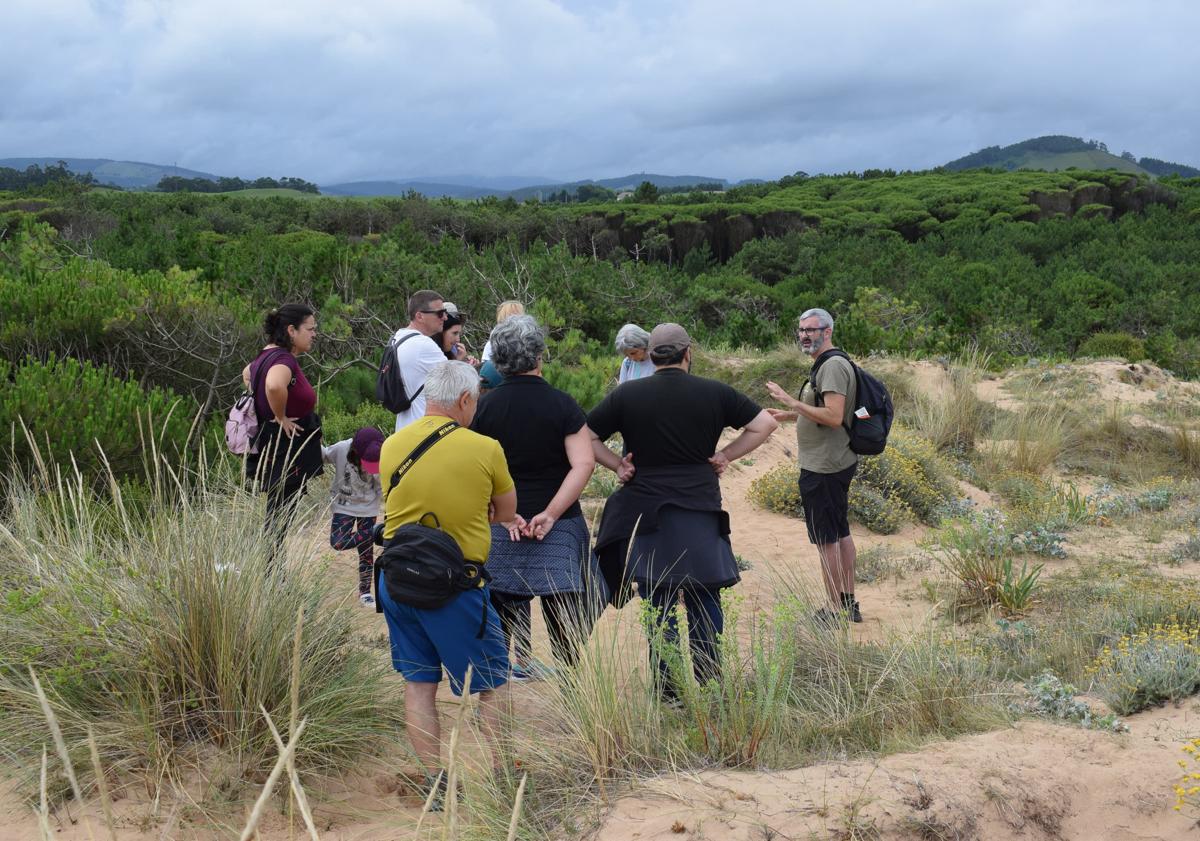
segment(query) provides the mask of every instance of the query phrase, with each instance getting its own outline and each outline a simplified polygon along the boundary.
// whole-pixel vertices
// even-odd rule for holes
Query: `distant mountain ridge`
[[[61,157],[14,157],[0,159],[0,167],[22,170],[35,165],[40,167],[53,166],[62,160],[73,173],[91,173],[99,184],[111,184],[127,189],[153,189],[163,177],[174,176],[189,178],[202,178],[215,181],[220,176],[179,167],[150,163],[104,159]]]
[[[991,146],[945,164],[943,168],[953,171],[990,167],[1009,170],[1026,169],[1038,169],[1052,171],[1076,167],[1083,169],[1115,169],[1132,173],[1155,176],[1178,175],[1185,177],[1200,177],[1200,169],[1186,165],[1145,157],[1138,159],[1131,153],[1125,152],[1118,156],[1111,153],[1103,142],[1062,135],[1048,135],[1018,142],[1005,147]]]
[[[480,178],[481,182],[489,181],[493,183],[470,183],[471,176],[442,177],[428,180],[416,179],[359,181],[320,186],[321,192],[327,195],[352,196],[375,196],[402,195],[411,191],[430,197],[448,197],[464,199],[475,199],[490,196],[514,199],[520,201],[532,198],[543,198],[563,190],[573,194],[580,186],[589,185],[602,186],[616,191],[633,190],[644,181],[648,181],[660,189],[710,183],[729,184],[726,179],[716,177],[685,175],[675,176],[641,172],[607,179],[589,179],[567,182],[548,181],[528,183],[505,189],[498,187],[503,178]]]

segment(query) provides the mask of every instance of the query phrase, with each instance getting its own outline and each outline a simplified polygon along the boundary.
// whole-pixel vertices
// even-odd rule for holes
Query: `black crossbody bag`
[[[376,570],[382,570],[387,593],[393,601],[420,609],[436,609],[442,607],[460,593],[478,587],[490,577],[481,563],[465,559],[457,541],[440,527],[440,522],[434,512],[425,512],[417,522],[401,525],[385,543],[383,552],[375,563]],[[420,443],[392,474],[384,498],[384,503],[419,457],[460,426],[451,421],[435,430]],[[486,601],[479,635],[480,639],[486,627]],[[376,611],[383,612],[376,592]],[[427,519],[431,519],[433,526],[424,525]],[[376,574],[376,589],[379,578]]]

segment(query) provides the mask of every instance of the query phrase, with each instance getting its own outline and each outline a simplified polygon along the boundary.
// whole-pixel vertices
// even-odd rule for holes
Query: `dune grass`
[[[127,781],[140,779],[152,792],[167,781],[212,768],[241,780],[269,770],[278,751],[260,709],[285,722],[291,705],[293,638],[298,622],[304,622],[297,704],[309,725],[294,760],[305,772],[337,773],[380,747],[381,735],[395,730],[399,702],[383,658],[360,647],[351,631],[352,608],[329,594],[322,566],[309,562],[289,565],[282,576],[268,573],[259,499],[215,473],[183,475],[162,464],[135,499],[129,486],[94,488],[77,476],[48,471],[6,479],[0,534],[0,581],[7,595],[0,608],[0,750],[29,770],[46,739],[43,718],[29,672],[38,673],[77,768],[90,769],[88,736],[93,733],[100,765]]]
[[[646,637],[658,634],[644,608],[632,604],[602,624],[588,639],[578,667],[559,670],[556,679],[535,686],[536,700],[522,706],[510,750],[522,773],[528,773],[520,838],[578,837],[597,827],[607,805],[647,775],[669,775],[722,767],[759,769],[796,767],[816,761],[913,749],[928,741],[1002,726],[1012,719],[1005,703],[1012,693],[995,682],[987,664],[937,630],[896,631],[879,643],[857,643],[842,629],[826,627],[812,619],[817,597],[798,581],[780,578],[771,608],[750,610],[736,594],[726,592],[726,626],[720,642],[721,680],[702,685],[695,683],[687,650],[667,655],[673,674],[684,683],[680,710],[661,705],[648,663]],[[509,818],[517,777],[482,774],[470,782],[463,838],[493,838]]]
[[[975,351],[962,355],[948,364],[948,386],[943,392],[934,394],[916,393],[911,403],[909,424],[941,451],[961,456],[973,453],[977,442],[984,434],[992,422],[993,412],[990,406],[978,398],[974,387],[991,363],[990,358],[985,352]]]

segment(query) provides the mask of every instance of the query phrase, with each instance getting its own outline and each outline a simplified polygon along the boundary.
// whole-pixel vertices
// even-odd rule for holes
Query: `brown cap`
[[[664,323],[656,326],[651,332],[649,340],[649,352],[654,353],[662,353],[682,350],[690,346],[691,340],[687,332],[681,325],[674,323]]]

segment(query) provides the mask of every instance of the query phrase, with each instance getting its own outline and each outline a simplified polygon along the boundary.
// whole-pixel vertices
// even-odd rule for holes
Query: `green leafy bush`
[[[969,608],[985,608],[997,605],[1010,613],[1022,613],[1031,605],[1042,567],[1036,564],[1031,570],[1025,562],[1018,571],[1013,564],[1013,555],[1027,552],[1058,557],[1065,554],[1061,548],[1062,534],[1043,528],[1017,533],[1011,532],[1001,511],[993,509],[945,526],[937,533],[934,554],[941,566],[958,581],[957,604]]]
[[[901,499],[886,496],[878,489],[867,484],[855,482],[851,486],[848,496],[849,513],[851,517],[872,531],[881,534],[894,534],[901,530],[905,525],[915,519],[911,508]]]
[[[760,507],[772,512],[794,517],[802,517],[801,499],[798,486],[799,468],[792,464],[781,464],[751,481],[748,493],[750,500]]]
[[[322,437],[325,445],[351,438],[358,429],[364,427],[373,427],[379,429],[386,437],[395,430],[396,415],[377,403],[363,401],[355,412],[349,412],[336,410],[322,413]]]
[[[58,359],[52,355],[45,363],[29,359],[14,367],[0,359],[0,428],[10,437],[13,458],[20,464],[30,465],[39,457],[49,463],[70,466],[72,459],[86,477],[101,472],[105,460],[117,476],[141,472],[143,455],[154,449],[174,457],[182,452],[191,431],[195,405],[159,387],[144,390],[135,382],[122,379],[106,368],[71,358]],[[29,432],[28,438],[22,431],[22,422]]]
[[[1130,362],[1134,362],[1148,358],[1145,342],[1127,333],[1119,332],[1103,332],[1091,335],[1078,348],[1077,355],[1083,357],[1118,357]]]
[[[931,444],[901,427],[895,426],[884,454],[859,458],[859,467],[848,494],[851,517],[877,533],[892,534],[914,519],[935,523],[947,505],[956,499],[948,465]],[[749,491],[750,500],[765,509],[790,516],[802,516],[798,485],[799,467],[785,463],[752,480]]]
[[[930,442],[898,424],[893,427],[886,450],[879,455],[860,458],[855,481],[872,488],[888,500],[902,502],[923,522],[936,524],[943,506],[957,497],[951,467]]]

